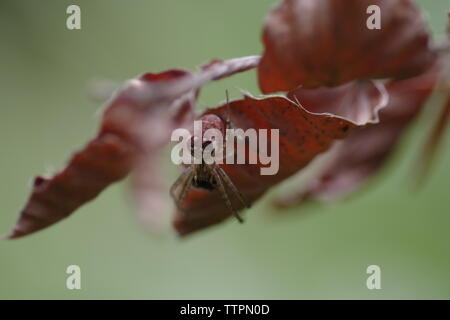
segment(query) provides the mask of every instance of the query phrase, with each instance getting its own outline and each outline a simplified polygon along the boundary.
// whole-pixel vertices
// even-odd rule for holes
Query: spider
[[[248,203],[227,174],[221,167],[214,162],[208,165],[204,160],[199,164],[192,164],[179,176],[170,189],[170,193],[180,211],[184,211],[182,204],[191,187],[201,188],[210,191],[218,190],[229,211],[233,214],[240,223],[245,222],[239,214],[237,210],[232,205],[227,188],[246,208],[250,207]],[[231,123],[229,119],[230,112],[228,92],[226,90],[227,106],[227,118],[225,121],[216,115],[210,114],[204,115],[201,119],[203,128],[207,130],[209,128],[214,128],[218,129],[222,132],[231,127]],[[202,137],[202,142],[201,147],[203,151],[207,146],[213,142]],[[191,137],[191,155],[194,156],[194,140],[198,137]],[[181,185],[181,190],[177,195],[176,191]]]

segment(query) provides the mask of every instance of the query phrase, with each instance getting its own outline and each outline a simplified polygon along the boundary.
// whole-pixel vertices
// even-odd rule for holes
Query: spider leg
[[[176,201],[177,199],[176,190],[180,184],[184,184],[184,182],[190,171],[192,170],[190,166],[189,168],[182,172],[175,182],[172,185],[170,189],[170,194],[173,200]]]
[[[240,215],[238,213],[233,207],[226,191],[224,184],[220,175],[218,171],[216,170],[217,166],[215,166],[212,168],[219,190],[219,194],[220,192],[221,196],[229,210],[230,210],[240,223],[243,223],[244,221]]]
[[[184,211],[182,204],[183,204],[183,201],[192,185],[192,182],[195,175],[195,170],[191,170],[191,172],[188,176],[186,180],[185,184],[184,184],[177,202],[177,207],[182,211]]]
[[[183,206],[182,208],[182,203],[188,192],[192,184],[192,181],[195,175],[195,170],[193,170],[191,166],[186,172],[188,172],[185,179],[180,181],[183,181],[183,185],[180,193],[178,197],[174,194],[174,199],[177,207],[180,211],[184,211]],[[172,189],[171,192],[172,194]]]
[[[216,165],[215,167],[218,173],[225,182],[227,186],[228,186],[238,199],[246,208],[250,208],[250,204],[247,202],[242,194],[236,187],[232,181],[229,177],[221,167]]]

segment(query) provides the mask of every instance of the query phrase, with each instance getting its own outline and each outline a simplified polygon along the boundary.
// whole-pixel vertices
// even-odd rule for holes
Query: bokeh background
[[[140,227],[127,199],[127,182],[109,187],[97,200],[84,206],[68,219],[44,231],[16,241],[0,241],[0,298],[123,299],[299,299],[320,298],[363,299],[450,298],[450,199],[449,195],[450,164],[449,139],[445,141],[431,176],[418,192],[412,186],[413,166],[437,109],[439,99],[434,99],[402,141],[401,146],[382,173],[362,192],[345,201],[331,205],[311,205],[278,213],[269,206],[272,192],[249,211],[244,226],[232,220],[181,240],[171,235],[160,237],[151,236]],[[261,53],[260,33],[266,12],[275,4],[275,0],[242,1],[180,0],[89,0],[84,1],[42,0],[0,0],[0,233],[7,233],[13,225],[30,191],[30,181],[35,175],[61,168],[70,155],[96,133],[98,122],[98,112],[103,104],[89,97],[89,92],[97,78],[119,82],[147,71],[155,72],[175,67],[192,69],[213,58],[230,58]],[[249,72],[205,87],[200,98],[200,106],[213,106],[224,98],[225,89],[230,89],[233,98],[241,94],[234,88],[243,88],[258,94],[255,73]],[[444,34],[449,0],[417,1],[425,11],[432,30],[437,37]],[[82,29],[74,32],[66,29],[66,7],[73,3],[80,5],[82,12]],[[67,265],[78,264],[82,271],[82,289],[69,291],[65,286]],[[382,268],[382,290],[366,289],[366,267],[373,263]],[[176,169],[166,157],[168,170],[167,185],[173,181]]]

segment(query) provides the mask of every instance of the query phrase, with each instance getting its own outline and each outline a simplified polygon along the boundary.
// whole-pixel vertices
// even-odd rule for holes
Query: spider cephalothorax
[[[170,192],[178,208],[183,212],[183,201],[188,193],[189,189],[192,187],[200,188],[211,191],[218,190],[224,202],[233,215],[237,218],[240,223],[244,221],[233,206],[230,197],[230,193],[240,201],[246,207],[250,207],[224,170],[214,161],[205,161],[203,151],[215,141],[204,136],[198,137],[194,135],[190,138],[191,146],[191,154],[193,158],[201,157],[200,162],[189,165],[186,170],[182,173],[172,186]],[[220,131],[223,137],[226,137],[226,129],[230,127],[230,121],[222,119],[216,115],[210,114],[206,114],[200,118],[203,133],[209,129],[215,129]],[[202,141],[198,145],[200,150],[196,150],[196,140]],[[224,146],[226,141],[222,141],[220,145]],[[180,192],[176,193],[179,186],[181,186]],[[212,156],[215,155],[213,150]]]

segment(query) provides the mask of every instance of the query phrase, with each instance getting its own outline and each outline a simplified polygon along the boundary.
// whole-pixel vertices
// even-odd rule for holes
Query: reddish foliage
[[[104,132],[87,145],[83,150],[75,154],[65,169],[50,179],[39,177],[35,178],[31,197],[22,211],[19,220],[8,238],[16,238],[45,228],[66,217],[83,204],[95,198],[108,185],[125,177],[131,168],[131,158],[135,151],[129,141],[113,133]]]
[[[194,117],[194,106],[200,88],[209,82],[257,67],[261,92],[287,91],[286,95],[255,98],[248,96],[230,103],[231,122],[236,129],[280,129],[280,171],[275,175],[260,175],[261,165],[220,165],[239,190],[252,204],[270,188],[304,168],[318,155],[327,151],[340,140],[330,166],[323,171],[318,179],[307,184],[303,190],[280,202],[283,206],[295,204],[306,198],[338,197],[353,191],[383,164],[408,125],[418,114],[439,76],[435,69],[426,72],[436,60],[437,52],[430,49],[429,37],[420,13],[410,0],[283,0],[281,4],[269,13],[263,36],[265,51],[263,57],[253,56],[224,61],[216,60],[203,67],[196,74],[181,70],[171,70],[156,74],[146,74],[130,81],[119,91],[105,110],[98,135],[83,149],[74,155],[64,169],[50,178],[36,177],[32,192],[9,238],[17,238],[45,228],[66,217],[82,205],[94,198],[109,185],[132,173],[135,201],[143,216],[154,216],[162,207],[160,194],[165,190],[159,180],[157,160],[159,152],[168,142],[171,131],[179,127],[189,127]],[[217,223],[231,215],[217,191],[193,188],[185,199],[186,213],[177,212],[174,225],[179,234],[184,235]],[[367,6],[377,4],[382,10],[382,30],[366,29]],[[215,114],[225,121],[228,113],[226,105],[208,110],[205,114]],[[439,137],[447,124],[449,105],[444,110],[445,118],[436,128]],[[371,81],[377,78],[387,78],[387,94],[382,84]],[[243,205],[235,200],[234,207],[241,209]],[[387,103],[388,94],[391,98],[387,108],[381,110]]]
[[[389,104],[380,113],[380,123],[353,131],[349,136],[332,150],[327,166],[316,177],[289,194],[281,196],[276,202],[277,207],[290,207],[301,203],[306,200],[313,199],[330,201],[347,195],[359,188],[364,182],[383,166],[388,157],[394,150],[404,131],[419,114],[425,102],[435,87],[439,75],[437,67],[425,74],[409,79],[389,82],[386,87],[389,97]],[[335,88],[324,88],[313,90],[297,90],[294,95],[305,104],[314,109],[321,109],[326,108],[341,95],[343,90],[349,89],[349,84]],[[344,108],[349,104],[343,104]]]
[[[179,70],[172,70],[159,74],[146,74],[137,79],[132,80],[113,100],[104,113],[102,119],[102,125],[96,138],[83,149],[75,154],[64,169],[49,179],[40,177],[36,178],[30,198],[22,211],[18,221],[9,238],[17,238],[45,228],[66,217],[79,207],[94,198],[109,185],[125,177],[133,168],[137,155],[152,147],[156,148],[166,142],[155,136],[149,137],[148,126],[155,124],[155,117],[164,105],[158,105],[139,98],[140,90],[155,83],[165,82],[185,77],[189,73]],[[169,118],[165,124],[169,130],[164,135],[170,134],[170,128],[177,127],[180,123]],[[179,118],[182,114],[191,112],[190,107],[185,105],[176,111]]]
[[[240,164],[228,165],[221,165],[225,171],[240,191],[250,203],[262,196],[267,190],[304,167],[317,155],[327,150],[335,140],[344,138],[352,129],[378,121],[378,110],[385,106],[385,97],[370,83],[365,83],[359,87],[359,93],[367,98],[364,102],[354,107],[350,113],[345,110],[336,110],[335,115],[329,114],[313,113],[294,102],[284,97],[269,97],[258,99],[247,96],[241,100],[231,101],[230,106],[230,119],[234,128],[240,128],[246,130],[250,128],[263,129],[280,129],[280,171],[275,175],[260,175],[260,165]],[[230,212],[226,207],[217,191],[211,191],[195,189],[188,196],[184,204],[185,212],[178,212],[175,222],[175,227],[180,234],[184,235],[219,222],[230,216]],[[206,114],[213,113],[225,119],[228,113],[226,105],[207,111]],[[242,204],[236,201],[233,205],[237,208],[242,208]]]
[[[175,128],[182,127],[193,120],[193,109],[196,91],[207,82],[247,70],[258,63],[260,57],[249,57],[241,60],[217,61],[208,65],[203,71],[195,75],[183,70],[171,70],[157,74],[149,73],[128,82],[113,99],[103,113],[101,127],[97,136],[83,149],[74,155],[64,169],[50,178],[36,177],[31,195],[21,213],[17,223],[8,238],[17,238],[43,229],[68,216],[80,206],[93,199],[110,184],[122,179],[133,170],[141,172],[145,162],[154,162],[156,153],[167,144],[171,133]],[[153,183],[143,182],[145,176],[157,179],[158,169],[153,166],[151,171],[136,180],[136,192],[143,195],[147,189],[153,192],[157,191]]]
[[[435,55],[429,48],[429,39],[422,16],[410,0],[318,0],[312,1],[284,0],[281,4],[272,10],[267,17],[263,38],[265,50],[258,72],[261,90],[265,93],[291,90],[300,85],[304,87],[335,86],[357,79],[392,78],[402,78],[414,76],[427,69],[433,62]],[[369,5],[378,5],[381,10],[381,30],[370,30],[365,26],[369,16],[366,12]]]

